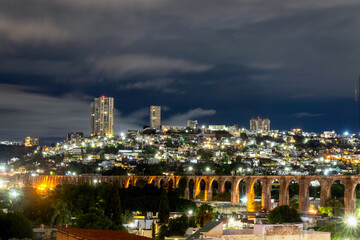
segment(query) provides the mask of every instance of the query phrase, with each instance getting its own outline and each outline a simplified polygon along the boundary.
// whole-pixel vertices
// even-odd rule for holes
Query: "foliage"
[[[352,228],[348,227],[344,222],[340,222],[340,223],[333,224],[328,226],[319,228],[318,231],[330,232],[331,234],[331,239],[334,240],[342,240],[346,239],[351,240],[360,239],[360,230],[358,227]]]
[[[157,234],[157,238],[158,240],[162,240],[166,237],[164,236],[169,236],[167,235],[168,233],[168,227],[165,225],[161,225],[159,231],[158,236]]]
[[[331,210],[332,215],[337,216],[343,215],[344,211],[344,202],[343,198],[337,199],[330,199],[330,198],[326,200],[323,206],[320,207],[328,208],[329,212]]]
[[[159,212],[158,216],[161,223],[165,223],[168,221],[170,213],[169,199],[167,193],[165,189],[163,189],[161,194],[159,206]]]
[[[112,229],[117,230],[115,229],[120,229],[122,228],[121,209],[121,201],[119,196],[118,189],[116,185],[113,185],[111,189],[111,192],[109,197],[107,200],[105,210],[105,215],[113,222]]]
[[[58,200],[51,203],[52,215],[50,221],[50,226],[62,226],[64,222],[65,223],[69,223],[71,219],[71,212],[68,207],[68,204],[62,200],[60,199],[58,199]]]
[[[21,214],[17,212],[13,213],[8,213],[6,214],[1,211],[0,212],[0,239],[4,239],[17,238],[21,239],[24,238],[32,238],[33,236],[32,225],[30,221],[24,216]]]
[[[213,208],[208,204],[203,204],[199,207],[197,217],[198,222],[200,225],[202,227],[212,220],[213,218]]]
[[[203,190],[201,191],[200,192],[198,195],[197,194],[195,198],[197,199],[204,200],[205,200],[205,191]]]
[[[268,220],[270,224],[278,224],[287,223],[302,222],[299,214],[296,210],[286,205],[284,205],[274,208],[274,210],[270,211],[268,215]]]
[[[299,209],[299,203],[298,199],[295,199],[291,201],[289,205],[289,207],[297,210]]]
[[[189,219],[186,215],[182,215],[181,217],[173,219],[170,220],[168,226],[168,235],[173,236],[183,236],[185,233],[189,225]]]
[[[322,214],[325,214],[329,216],[332,216],[333,215],[332,211],[333,213],[333,208],[329,206],[322,206],[319,208],[319,212]]]
[[[79,228],[92,229],[102,229],[106,230],[109,229],[112,224],[111,220],[106,217],[100,209],[95,208],[91,208],[88,213],[84,214],[82,214],[78,217],[76,226]]]
[[[224,193],[220,193],[212,197],[212,201],[231,201],[231,193],[229,192],[222,192]]]
[[[196,228],[197,226],[196,220],[196,216],[192,216],[189,218],[188,227],[191,227]]]
[[[11,204],[11,210],[20,212],[35,225],[43,224],[47,226],[61,226],[67,223],[72,224],[71,219],[90,218],[95,214],[86,215],[89,213],[94,213],[94,208],[98,211],[104,213],[107,206],[119,204],[116,208],[120,210],[115,215],[119,216],[118,214],[123,213],[121,222],[127,222],[132,211],[138,211],[143,213],[150,212],[154,213],[159,211],[160,198],[162,190],[150,184],[146,184],[143,188],[138,187],[118,188],[119,202],[114,204],[117,200],[112,202],[111,198],[116,198],[116,193],[111,197],[112,185],[104,184],[98,184],[94,187],[87,184],[80,185],[66,184],[59,185],[45,197],[38,194],[37,189],[33,188],[23,188],[19,198]],[[170,191],[164,193],[168,196],[168,211],[186,212],[190,210],[197,212],[196,203],[179,197],[177,189]],[[1,199],[4,199],[4,208],[9,206],[8,196],[5,192]],[[107,210],[107,215],[111,217]],[[118,222],[117,226],[122,225]]]
[[[119,176],[126,175],[127,173],[127,171],[121,167],[114,167],[110,169],[102,172],[102,175],[109,176]]]

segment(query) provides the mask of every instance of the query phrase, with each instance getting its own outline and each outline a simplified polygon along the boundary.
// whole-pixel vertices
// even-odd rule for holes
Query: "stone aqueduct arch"
[[[226,180],[231,182],[231,203],[240,203],[239,185],[241,181],[245,181],[246,190],[246,195],[248,199],[248,210],[251,210],[251,205],[254,200],[254,184],[258,179],[262,184],[262,206],[266,209],[270,209],[271,203],[271,184],[276,179],[279,183],[280,187],[279,194],[279,205],[289,205],[289,188],[291,181],[295,180],[299,185],[299,189],[298,198],[300,211],[307,211],[309,207],[309,183],[316,180],[321,184],[320,203],[323,204],[331,195],[331,185],[338,180],[345,186],[344,198],[345,212],[353,212],[356,208],[356,196],[355,189],[360,180],[360,176],[348,176],[340,175],[322,176],[318,175],[300,176],[214,176],[210,175],[208,176],[186,176],[186,180],[185,198],[190,199],[190,191],[189,186],[191,179],[194,183],[193,198],[200,193],[200,184],[203,179],[205,183],[205,201],[211,200],[213,195],[212,188],[212,183],[216,180],[218,184],[218,192],[224,192]],[[45,176],[38,176],[30,177],[30,185],[34,186],[45,185],[52,188],[60,184],[82,184],[87,183],[92,185],[100,183],[115,184],[125,188],[135,184],[140,180],[154,184],[159,187],[162,180],[166,187],[171,179],[173,183],[173,188],[177,188],[180,180],[182,176],[89,176],[55,176],[47,175]]]

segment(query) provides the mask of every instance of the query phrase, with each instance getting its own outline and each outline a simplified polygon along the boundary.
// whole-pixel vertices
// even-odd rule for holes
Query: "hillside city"
[[[271,222],[270,210],[280,206],[282,195],[279,180],[275,180],[270,183],[270,209],[266,209],[263,203],[265,185],[258,179],[254,184],[254,200],[249,207],[246,183],[241,181],[239,199],[234,201],[232,197],[233,182],[227,180],[222,190],[219,182],[215,181],[210,187],[201,179],[198,191],[194,185],[190,186],[190,194],[186,197],[184,191],[188,187],[186,178],[208,176],[229,176],[241,178],[260,176],[312,176],[316,177],[331,176],[359,176],[360,146],[359,135],[347,132],[339,133],[328,131],[321,133],[307,132],[301,129],[292,129],[288,131],[271,130],[270,119],[257,117],[249,120],[249,130],[237,126],[215,125],[199,126],[197,120],[191,118],[182,126],[169,126],[161,125],[161,106],[151,106],[149,113],[149,125],[140,130],[129,130],[118,135],[113,133],[113,99],[103,96],[91,102],[91,135],[87,136],[80,132],[69,132],[63,141],[40,147],[38,137],[28,136],[21,142],[1,141],[1,149],[8,149],[6,163],[0,165],[1,208],[10,210],[17,207],[22,210],[29,219],[41,226],[45,225],[51,228],[41,227],[34,231],[38,239],[46,239],[45,234],[52,234],[51,227],[73,225],[82,228],[108,229],[114,213],[110,213],[107,205],[109,196],[105,197],[104,191],[115,192],[123,210],[113,229],[123,229],[139,235],[161,239],[200,239],[199,231],[204,232],[205,227],[209,238],[214,238],[212,234],[221,228],[222,236],[244,234],[258,224]],[[297,209],[300,214],[295,220],[305,223],[300,227],[309,230],[309,237],[327,238],[329,233],[335,234],[333,226],[342,221],[347,211],[344,182],[337,180],[328,185],[331,190],[331,199],[320,199],[324,187],[316,180],[311,181],[309,187],[309,202],[308,209],[299,208],[299,183],[292,179],[289,188],[289,210]],[[176,186],[163,181],[159,186],[145,182],[141,184],[117,186],[114,190],[109,184],[102,182],[100,176],[123,176],[127,177],[144,176],[176,176],[180,179]],[[79,186],[68,184],[54,186],[46,182],[36,186],[31,183],[32,179],[43,176],[91,177],[91,183]],[[44,209],[32,212],[48,200],[47,213]],[[355,195],[360,197],[360,187],[356,184]],[[207,194],[208,188],[212,190],[211,200]],[[36,198],[37,203],[26,203]]]

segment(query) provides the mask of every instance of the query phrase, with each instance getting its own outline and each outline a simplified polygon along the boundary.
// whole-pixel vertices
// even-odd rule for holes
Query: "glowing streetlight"
[[[190,209],[188,212],[189,215],[192,215],[193,213],[192,209],[191,211]]]
[[[241,198],[242,203],[245,203],[243,204],[247,203],[248,200],[246,196],[242,197],[244,198]]]
[[[188,171],[192,171],[193,169],[193,167],[191,165],[188,169],[190,170]]]
[[[16,189],[12,189],[9,191],[9,195],[11,199],[15,199],[20,195],[19,191],[15,190]]]
[[[206,167],[206,171],[209,172],[210,172],[210,167]]]
[[[356,227],[358,222],[357,223],[357,218],[355,216],[349,215],[351,216],[346,216],[344,220],[345,224],[349,227],[352,228]]]

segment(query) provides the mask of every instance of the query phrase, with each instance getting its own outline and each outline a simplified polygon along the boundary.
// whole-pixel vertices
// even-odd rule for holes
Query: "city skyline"
[[[319,132],[327,130],[358,132],[358,114],[354,91],[358,76],[360,60],[359,34],[357,30],[359,3],[351,0],[338,2],[321,1],[315,5],[306,0],[295,4],[279,0],[270,5],[263,1],[251,3],[245,1],[220,3],[200,1],[196,4],[185,1],[174,3],[158,1],[150,5],[137,0],[132,3],[105,1],[100,8],[92,1],[73,2],[63,1],[40,3],[33,1],[26,4],[2,2],[0,9],[1,33],[0,62],[0,135],[2,139],[22,139],[25,135],[59,139],[68,131],[79,131],[88,133],[88,105],[92,98],[103,95],[114,97],[115,107],[116,131],[138,128],[148,124],[148,116],[143,112],[150,105],[162,105],[164,115],[163,120],[166,125],[176,125],[179,117],[199,120],[199,124],[236,124],[245,127],[252,116],[268,116],[273,122],[273,129],[285,129],[298,128]]]

